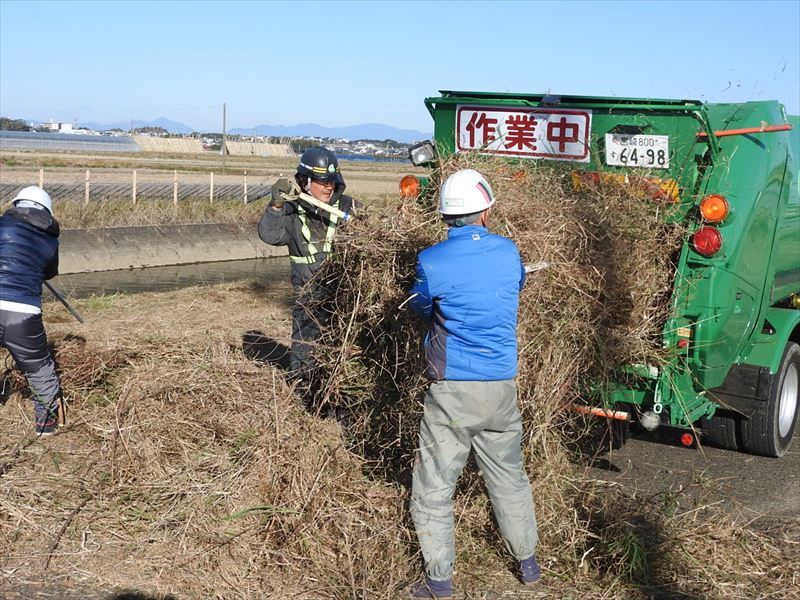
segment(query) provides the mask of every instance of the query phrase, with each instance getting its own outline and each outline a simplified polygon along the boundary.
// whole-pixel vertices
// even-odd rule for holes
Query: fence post
[[[88,204],[90,196],[90,171],[87,169],[85,173],[85,198],[84,200],[85,204]]]
[[[209,200],[211,204],[213,204],[214,194],[214,173],[212,172],[211,171],[210,176],[210,177]]]
[[[244,173],[243,190],[243,199],[245,206],[248,202],[248,198],[247,200],[248,195],[247,186],[247,174],[245,169]]]
[[[39,168],[39,187],[43,189],[44,183],[44,173],[43,168]]]
[[[137,171],[133,169],[132,190],[132,202],[135,206],[137,199]]]
[[[177,174],[177,170],[174,170],[173,189],[173,201],[174,205],[178,205],[178,189]]]

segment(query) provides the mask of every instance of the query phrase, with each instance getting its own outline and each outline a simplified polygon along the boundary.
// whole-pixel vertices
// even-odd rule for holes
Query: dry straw
[[[169,592],[180,598],[392,598],[421,567],[407,516],[407,491],[424,386],[420,348],[424,327],[404,305],[417,251],[443,238],[444,231],[432,204],[408,202],[348,224],[335,257],[321,275],[334,290],[332,321],[317,355],[327,376],[319,379],[316,401],[321,414],[332,405],[346,426],[308,414],[281,370],[252,363],[241,351],[241,332],[268,324],[253,317],[268,310],[282,317],[268,323],[283,333],[289,329],[287,307],[275,304],[276,291],[244,284],[75,302],[88,322],[77,339],[63,309],[47,306],[48,324],[72,410],[66,432],[41,443],[32,436],[30,409],[20,377],[0,416],[0,595],[73,592],[89,599],[101,589],[130,587],[164,599]],[[467,165],[485,172],[499,199],[490,227],[517,241],[526,262],[548,260],[553,267],[530,276],[521,297],[519,390],[526,431],[525,450],[538,510],[545,577],[538,591],[548,597],[617,598],[791,598],[800,566],[797,527],[736,525],[711,505],[691,504],[680,494],[638,499],[615,486],[586,479],[572,440],[586,429],[566,408],[591,382],[604,381],[619,363],[664,361],[660,338],[672,276],[672,258],[684,232],[664,224],[665,205],[648,202],[624,188],[608,186],[575,193],[568,172],[519,167],[476,157],[462,157],[443,166],[443,174]],[[511,563],[502,548],[480,480],[471,466],[455,497],[459,555],[455,582],[463,597],[531,597],[515,586]]]

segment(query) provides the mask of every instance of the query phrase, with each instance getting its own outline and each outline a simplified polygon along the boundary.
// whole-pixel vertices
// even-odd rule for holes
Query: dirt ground
[[[86,298],[73,301],[87,323],[78,325],[58,303],[47,303],[44,311],[49,337],[60,345],[83,345],[119,374],[93,375],[92,383],[65,383],[71,403],[70,424],[56,437],[38,441],[31,436],[31,405],[19,388],[0,409],[0,597],[10,600],[160,600],[192,598],[393,598],[402,596],[326,585],[269,568],[270,561],[287,560],[285,550],[260,566],[254,581],[252,560],[223,540],[234,534],[259,547],[257,534],[248,526],[233,532],[237,521],[226,520],[267,501],[258,494],[258,481],[247,474],[255,457],[265,452],[274,460],[282,453],[299,468],[295,477],[309,476],[311,483],[301,492],[304,507],[330,457],[343,451],[339,424],[308,415],[286,388],[279,368],[254,364],[241,350],[244,332],[257,331],[288,344],[290,328],[289,282],[261,286],[244,282],[166,292]],[[781,464],[767,459],[753,467],[753,474],[772,465],[775,476],[761,480],[748,497],[721,469],[709,470],[700,453],[681,449],[682,464],[656,444],[635,441],[590,472],[592,478],[627,487],[636,496],[659,495],[657,488],[670,488],[664,497],[684,499],[688,513],[726,499],[733,486],[732,509],[746,508],[749,522],[757,516],[781,515],[757,499],[798,492],[791,478],[797,453]],[[541,585],[529,590],[518,586],[502,555],[487,550],[498,541],[489,539],[459,558],[457,598],[491,600],[580,597],[629,598],[624,589],[571,588],[570,576],[544,562],[546,576]],[[398,555],[416,565],[405,538],[406,491],[363,479],[364,493],[342,482],[346,497],[366,493],[366,505],[383,511],[379,524],[391,541],[378,541],[388,556],[374,556],[374,568]],[[279,431],[307,431],[299,445],[323,461],[315,468]],[[233,440],[221,450],[213,440],[175,444],[172,438],[194,438],[198,426],[207,435]],[[317,528],[342,518],[318,505],[311,535],[323,536]],[[236,422],[251,402],[271,417]],[[205,504],[217,497],[240,498],[209,514]],[[703,498],[693,510],[685,489],[694,486]],[[753,458],[727,453],[728,469]],[[213,412],[175,414],[198,402]],[[797,530],[774,542],[780,548],[797,535]],[[217,394],[224,403],[214,417],[212,397]],[[243,458],[241,463],[219,456],[231,452]],[[261,434],[243,438],[255,423]],[[291,468],[277,463],[280,472]]]
[[[702,491],[710,501],[716,503],[735,520],[744,523],[761,519],[779,519],[800,523],[800,432],[796,432],[792,447],[781,459],[756,456],[710,447],[684,448],[677,443],[678,434],[656,436],[650,435],[628,440],[624,447],[613,451],[596,460],[589,472],[591,477],[620,484],[632,492],[647,495],[664,493]]]

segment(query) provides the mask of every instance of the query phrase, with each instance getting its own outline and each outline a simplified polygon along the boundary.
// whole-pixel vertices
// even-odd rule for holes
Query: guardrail
[[[132,171],[131,182],[109,183],[92,182],[90,170],[85,171],[84,183],[44,183],[44,171],[40,170],[38,184],[46,190],[56,202],[66,202],[127,201],[133,203],[151,201],[171,201],[176,204],[182,201],[192,201],[205,200],[210,202],[223,201],[238,201],[246,204],[268,195],[272,186],[259,183],[248,186],[246,173],[241,184],[215,184],[213,173],[209,174],[209,181],[205,183],[197,183],[195,177],[192,182],[179,182],[177,170],[173,174],[173,181],[169,183],[137,183],[136,171]],[[16,183],[0,182],[0,204],[11,201],[17,192],[32,182]]]

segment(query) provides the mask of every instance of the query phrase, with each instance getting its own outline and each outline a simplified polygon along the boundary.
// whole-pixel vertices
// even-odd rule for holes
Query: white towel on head
[[[29,200],[18,200],[14,205],[15,207],[26,208],[26,207],[30,208],[34,208],[42,210],[47,210],[46,207],[36,202]]]

